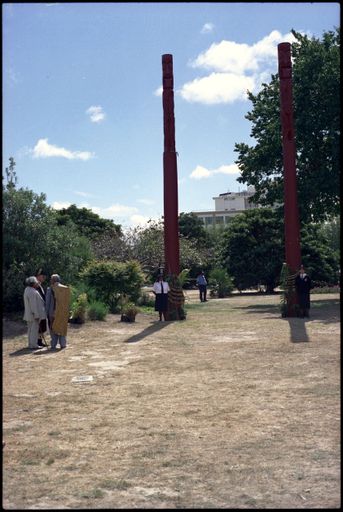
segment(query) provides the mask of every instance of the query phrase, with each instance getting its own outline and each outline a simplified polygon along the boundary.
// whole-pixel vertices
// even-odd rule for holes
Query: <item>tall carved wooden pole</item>
[[[300,234],[300,228],[297,195],[296,168],[296,153],[294,132],[293,109],[292,82],[291,43],[280,43],[278,46],[278,58],[279,68],[280,90],[281,123],[282,129],[283,158],[284,170],[284,214],[285,236],[285,253],[286,263],[294,277],[301,263]],[[295,316],[296,312],[292,306],[297,302],[297,297],[295,293],[288,301],[288,316]]]
[[[174,274],[178,275],[180,271],[179,256],[179,240],[178,217],[178,195],[177,172],[177,161],[175,147],[175,130],[174,107],[173,76],[173,57],[169,53],[162,56],[163,80],[163,103],[164,125],[164,149],[163,158],[164,180],[164,240],[165,262],[165,270],[167,274]]]

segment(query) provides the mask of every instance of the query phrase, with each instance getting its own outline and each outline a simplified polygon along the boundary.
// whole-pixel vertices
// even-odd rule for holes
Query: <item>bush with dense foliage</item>
[[[34,275],[38,267],[45,267],[48,276],[54,273],[60,274],[63,282],[68,285],[74,282],[79,271],[91,257],[91,250],[89,242],[85,237],[80,236],[75,225],[69,224],[58,226],[56,212],[45,204],[46,197],[43,193],[39,195],[28,189],[20,188],[17,191],[12,180],[3,190],[3,307],[5,311],[21,311],[23,307],[23,294],[25,286],[25,279],[29,276]]]
[[[80,293],[74,301],[72,301],[71,308],[71,314],[70,321],[71,323],[82,324],[85,322],[86,318],[86,314],[88,306],[88,298],[86,293]]]
[[[95,321],[104,321],[109,311],[109,307],[105,304],[103,302],[97,301],[93,301],[89,303],[87,310],[87,315],[90,320]]]
[[[136,261],[120,262],[108,260],[104,261],[93,261],[88,264],[80,274],[81,279],[89,286],[95,290],[97,295],[97,299],[109,306],[111,313],[116,312],[117,304],[121,295],[125,294],[133,302],[137,301],[141,293],[141,288],[144,282],[144,277],[140,264]]]
[[[211,288],[211,294],[216,295],[220,298],[224,298],[232,293],[234,289],[234,285],[233,280],[229,275],[225,269],[219,268],[215,268],[210,272],[209,277],[209,285]]]

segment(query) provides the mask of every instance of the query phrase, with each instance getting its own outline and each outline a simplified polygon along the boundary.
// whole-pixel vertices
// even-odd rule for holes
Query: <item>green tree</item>
[[[103,235],[110,235],[115,238],[122,235],[121,226],[116,224],[111,220],[102,218],[91,210],[86,208],[79,208],[74,204],[67,208],[63,208],[57,212],[58,224],[60,225],[64,225],[71,221],[77,226],[81,234],[92,240],[96,239]]]
[[[323,227],[319,224],[310,224],[301,229],[301,242],[302,262],[310,275],[314,284],[319,283],[332,285],[337,283],[339,268],[339,257],[336,251],[331,249],[324,231],[323,234]]]
[[[15,169],[16,164],[14,158],[10,156],[9,161],[9,167],[6,167],[5,171],[7,182],[6,186],[7,190],[15,189],[18,181]]]
[[[262,285],[266,286],[267,292],[271,292],[279,283],[280,275],[284,258],[284,223],[277,213],[269,208],[263,208],[248,211],[234,217],[224,232],[221,245],[221,263],[233,278],[235,286],[239,289],[245,289]],[[311,223],[302,227],[300,237],[302,262],[307,269],[313,281],[334,284],[337,280],[339,265],[339,259],[334,250],[330,249],[327,239],[321,231],[322,225]]]
[[[155,278],[159,268],[164,265],[164,241],[163,220],[159,221],[150,221],[147,226],[132,228],[126,235],[126,241],[128,249],[128,257],[139,261],[142,266],[150,281]],[[203,255],[203,251],[199,250],[196,241],[184,237],[180,237],[180,269],[187,269],[200,268],[204,263],[205,259]]]
[[[283,259],[282,226],[281,222],[272,210],[268,208],[262,209],[249,210],[246,212],[235,216],[223,234],[222,243],[222,265],[226,268],[229,275],[233,277],[235,286],[240,290],[258,286],[260,284],[265,284],[269,293],[277,286]]]
[[[200,248],[209,243],[209,235],[206,229],[203,224],[202,220],[197,217],[194,213],[187,213],[181,212],[178,220],[180,236],[190,239],[195,241]]]
[[[310,38],[292,30],[296,42],[292,44],[294,117],[296,138],[298,198],[300,217],[303,222],[320,222],[339,215],[340,164],[340,29],[334,31],[324,32],[322,39]],[[262,90],[256,95],[248,93],[253,109],[245,116],[252,124],[251,135],[257,143],[253,146],[243,143],[235,143],[235,150],[238,154],[237,163],[241,172],[238,182],[255,186],[256,191],[253,200],[264,205],[283,204],[283,167],[280,110],[279,78],[277,74],[271,76],[270,84],[263,84]]]
[[[90,259],[91,252],[88,240],[80,236],[75,225],[58,226],[55,213],[45,202],[45,194],[37,194],[28,189],[21,188],[17,189],[13,186],[9,186],[3,192],[3,293],[4,309],[9,312],[23,309],[23,302],[22,298],[26,277],[34,274],[38,266],[44,266],[48,273],[59,273],[65,282],[71,282],[76,276],[86,261]]]
[[[328,247],[335,253],[337,260],[341,259],[340,258],[340,237],[341,233],[340,228],[340,219],[341,218],[337,217],[328,222],[324,222],[320,227],[320,231],[326,241]]]

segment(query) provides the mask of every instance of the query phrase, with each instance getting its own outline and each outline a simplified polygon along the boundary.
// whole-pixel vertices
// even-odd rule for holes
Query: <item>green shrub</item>
[[[71,317],[70,319],[71,323],[75,323],[80,324],[84,323],[86,318],[86,314],[88,303],[87,293],[82,293],[78,295],[78,296],[74,301],[71,306]]]
[[[94,289],[97,295],[97,299],[109,306],[111,313],[117,312],[117,306],[119,298],[123,294],[127,295],[130,301],[135,302],[138,300],[144,280],[144,276],[140,264],[135,261],[122,262],[108,260],[104,261],[94,261],[88,264],[86,268],[80,273],[80,276],[88,286]]]
[[[94,301],[89,304],[87,311],[88,317],[88,318],[93,321],[97,320],[99,321],[103,321],[108,313],[109,311],[109,307],[105,304],[99,301]]]
[[[121,312],[122,312],[121,321],[134,322],[137,314],[140,310],[139,309],[134,303],[129,301],[125,303],[122,307]]]
[[[229,275],[225,269],[219,268],[215,268],[210,272],[209,279],[209,284],[212,289],[212,294],[216,295],[220,298],[230,295],[234,289],[233,279]]]

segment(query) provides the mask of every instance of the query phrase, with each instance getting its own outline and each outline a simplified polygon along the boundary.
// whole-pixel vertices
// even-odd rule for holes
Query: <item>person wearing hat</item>
[[[43,287],[43,283],[45,280],[47,275],[45,270],[43,268],[39,268],[36,273],[36,277],[38,281],[38,285],[37,290],[41,296],[43,300],[45,306],[46,295],[45,291]],[[41,348],[42,347],[44,346],[43,341],[43,337],[45,333],[47,330],[47,323],[46,319],[44,319],[40,321],[38,338],[38,344]]]
[[[35,276],[31,276],[26,279],[26,287],[24,291],[24,304],[25,310],[23,319],[27,322],[28,330],[28,343],[30,349],[35,349],[42,348],[37,344],[39,327],[40,320],[46,319],[46,314],[43,300],[37,289],[38,285],[38,281]]]
[[[58,342],[61,349],[66,348],[67,342],[66,338],[69,318],[70,295],[71,295],[69,287],[61,284],[61,277],[57,274],[52,274],[50,280],[51,286],[47,289],[46,300],[46,311],[48,319],[51,337],[51,349],[55,350],[57,347]]]

